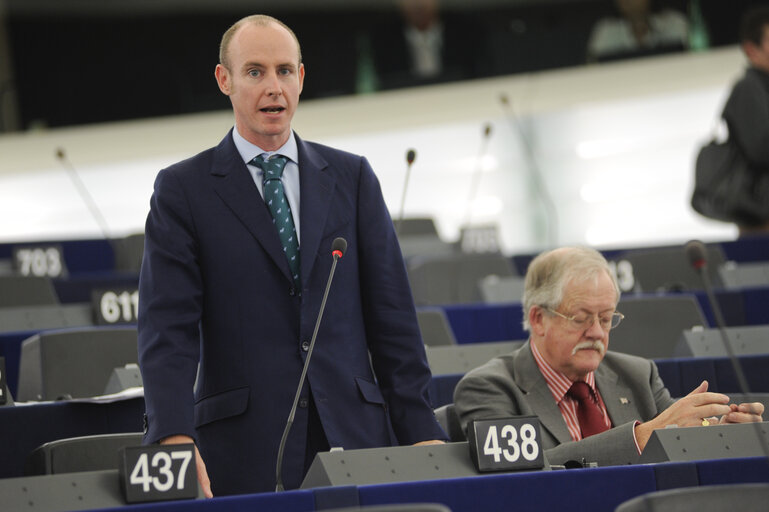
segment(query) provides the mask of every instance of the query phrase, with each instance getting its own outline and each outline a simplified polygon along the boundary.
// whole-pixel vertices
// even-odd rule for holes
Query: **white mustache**
[[[592,349],[596,350],[602,355],[604,355],[606,349],[603,343],[599,340],[592,341],[584,341],[577,344],[573,349],[571,355],[575,355],[579,350]]]

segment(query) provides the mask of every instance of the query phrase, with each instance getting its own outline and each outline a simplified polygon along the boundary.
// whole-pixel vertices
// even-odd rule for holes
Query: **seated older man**
[[[663,383],[654,362],[639,357],[607,351],[610,331],[624,317],[616,309],[620,294],[616,281],[601,253],[588,248],[568,247],[542,253],[531,262],[526,276],[523,303],[525,329],[531,334],[526,344],[509,354],[498,357],[469,372],[458,384],[454,396],[456,410],[464,430],[470,420],[537,414],[542,427],[541,442],[551,463],[560,464],[569,460],[585,460],[603,465],[636,463],[653,430],[671,425],[685,426],[762,421],[763,405],[759,403],[730,404],[727,395],[707,391],[708,383],[704,381],[688,395],[675,402]]]

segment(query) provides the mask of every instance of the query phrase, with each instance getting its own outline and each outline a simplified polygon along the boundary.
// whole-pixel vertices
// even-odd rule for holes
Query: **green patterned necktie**
[[[285,195],[281,177],[288,159],[280,154],[268,160],[264,159],[263,155],[259,155],[250,162],[263,170],[263,193],[264,199],[270,211],[290,267],[294,282],[297,290],[301,290],[300,271],[300,260],[298,239],[291,210]]]

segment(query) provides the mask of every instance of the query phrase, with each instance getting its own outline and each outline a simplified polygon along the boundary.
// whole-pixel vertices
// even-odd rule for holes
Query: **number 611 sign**
[[[197,473],[194,448],[194,444],[170,444],[162,445],[128,446],[122,449],[120,455],[120,481],[126,503],[131,503],[166,500],[192,499],[198,497]]]
[[[471,457],[478,471],[483,472],[528,469],[541,469],[545,465],[543,452],[540,441],[540,426],[538,416],[519,416],[510,418],[479,420],[471,421],[468,427],[468,439]]]

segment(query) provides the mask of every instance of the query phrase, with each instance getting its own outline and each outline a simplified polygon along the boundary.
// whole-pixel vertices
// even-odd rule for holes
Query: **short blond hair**
[[[236,22],[224,32],[220,45],[219,54],[219,63],[229,70],[229,47],[232,39],[237,31],[243,26],[248,24],[259,26],[267,26],[271,24],[276,24],[286,29],[295,41],[297,46],[298,58],[298,64],[302,63],[301,47],[298,38],[291,28],[279,20],[270,15],[253,15],[242,18]]]

